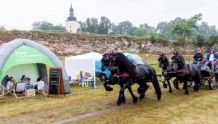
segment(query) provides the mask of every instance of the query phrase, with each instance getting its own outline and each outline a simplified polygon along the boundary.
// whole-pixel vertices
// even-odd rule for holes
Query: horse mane
[[[177,53],[174,57],[177,56],[179,57],[178,65],[178,69],[182,69],[185,65],[186,64],[183,56]]]
[[[169,60],[166,56],[165,54],[160,54],[160,56],[158,60],[160,63],[161,61],[162,66],[163,64],[162,68],[165,69],[170,65]]]
[[[114,54],[116,57],[116,64],[118,65],[119,69],[120,72],[123,73],[125,72],[131,74],[129,75],[134,76],[134,70],[135,66],[131,61],[127,59],[125,55],[122,53],[116,52],[118,53],[114,53]]]
[[[169,67],[169,61],[167,57],[163,54],[163,57],[166,59],[163,61],[163,65],[167,67],[168,65]]]

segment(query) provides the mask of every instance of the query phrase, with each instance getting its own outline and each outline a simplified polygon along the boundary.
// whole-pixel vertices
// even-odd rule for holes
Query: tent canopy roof
[[[67,56],[66,60],[69,59],[77,59],[90,60],[101,60],[102,56],[102,54],[94,52],[89,52],[91,53],[88,53],[80,55],[68,57]]]
[[[41,53],[48,58],[49,58],[50,63],[53,63],[48,65],[52,66],[55,65],[55,66],[60,67],[62,68],[63,72],[63,76],[64,80],[68,80],[68,78],[67,74],[63,65],[56,55],[47,48],[44,46],[40,44],[30,40],[24,39],[18,39],[11,41],[2,45],[0,48],[0,59],[1,57],[0,66],[0,79],[4,78],[2,77],[5,71],[11,67],[17,64],[14,63],[21,64],[23,64],[18,62],[16,61],[10,63],[12,63],[11,65],[7,65],[7,68],[6,66],[6,62],[11,58],[9,57],[15,58],[11,56],[14,54],[12,53],[16,52],[17,49],[22,50],[18,52],[16,54],[21,57],[23,57],[24,56],[20,54],[24,54],[22,51],[23,50],[26,49],[26,52],[27,52],[29,51],[27,50],[32,48],[33,51],[35,48],[35,52]],[[29,53],[25,53],[25,54],[29,54]],[[31,62],[26,62],[29,63]],[[47,64],[49,63],[44,63]],[[33,61],[32,63],[34,63]],[[26,63],[22,63],[24,64]],[[18,55],[19,54],[21,55]],[[42,62],[43,64],[43,61]]]

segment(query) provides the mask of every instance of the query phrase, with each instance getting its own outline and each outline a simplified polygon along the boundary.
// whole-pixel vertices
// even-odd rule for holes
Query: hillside
[[[196,46],[192,45],[192,44],[184,46],[180,46],[167,42],[155,43],[151,43],[149,38],[142,38],[126,36],[114,36],[96,35],[80,34],[58,33],[50,33],[35,31],[18,31],[14,30],[12,31],[0,31],[0,45],[15,39],[29,39],[37,42],[47,47],[52,51],[58,55],[67,55],[65,56],[71,55],[75,55],[79,54],[86,53],[93,51],[101,53],[116,51],[122,52],[139,53],[148,53],[157,54],[162,53],[171,54],[174,50],[178,51],[183,54],[191,54],[195,52]]]

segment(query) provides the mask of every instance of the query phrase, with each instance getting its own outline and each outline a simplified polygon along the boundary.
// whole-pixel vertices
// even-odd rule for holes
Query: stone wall
[[[179,51],[183,54],[187,54],[194,53],[195,51],[195,46],[191,45],[180,47],[182,46],[176,46],[169,44],[170,45],[162,44],[151,44],[149,40],[149,39],[144,38],[140,38],[125,36],[114,36],[94,35],[80,34],[58,33],[49,33],[34,31],[17,31],[13,30],[15,31],[0,31],[0,45],[15,39],[27,39],[32,40],[41,44],[45,46],[58,55],[74,55],[91,52],[93,51],[101,53],[103,53],[115,51],[124,52],[137,53],[141,52],[155,54],[165,53],[166,54],[170,54],[175,50]]]

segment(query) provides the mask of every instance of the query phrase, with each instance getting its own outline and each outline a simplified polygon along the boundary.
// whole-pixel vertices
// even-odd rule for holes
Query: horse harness
[[[192,67],[191,69],[190,64],[185,64],[185,66],[181,69],[176,70],[176,72],[179,76],[180,75],[183,73],[187,73],[188,77],[188,80],[191,80],[192,75],[191,77]]]
[[[134,78],[137,78],[139,74],[139,70],[138,66],[133,63],[132,64],[133,68],[132,66],[134,74]],[[119,76],[123,78],[131,77],[129,73],[125,72],[121,73],[119,73]],[[116,60],[116,56],[114,55],[113,55],[111,56],[112,60],[113,64]]]

